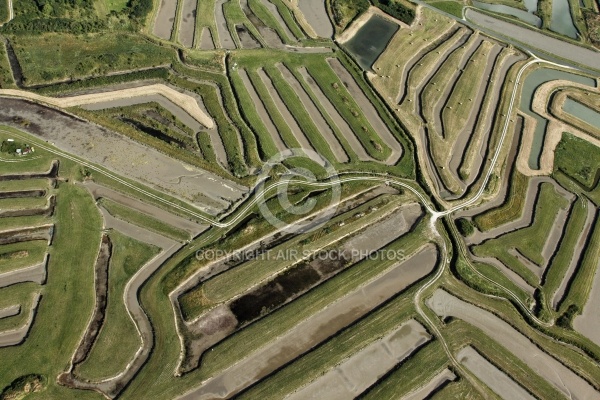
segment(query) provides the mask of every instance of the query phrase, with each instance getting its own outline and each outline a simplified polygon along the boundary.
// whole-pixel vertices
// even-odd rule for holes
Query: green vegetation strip
[[[521,173],[515,168],[510,179],[509,188],[507,195],[503,204],[498,207],[476,216],[473,219],[479,230],[484,232],[506,223],[517,219],[522,214],[526,198],[529,178]]]

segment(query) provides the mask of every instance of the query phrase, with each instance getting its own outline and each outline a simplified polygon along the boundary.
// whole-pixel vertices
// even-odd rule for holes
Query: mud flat
[[[597,266],[589,296],[581,314],[574,319],[573,325],[575,329],[595,343],[600,346],[600,314],[597,312],[600,307],[600,260]]]
[[[374,106],[360,88],[358,84],[337,58],[328,58],[327,61],[334,72],[342,82],[358,105],[374,130],[378,133],[381,138],[391,150],[391,154],[385,163],[392,166],[399,161],[403,153],[403,149],[401,145],[390,131],[379,115]]]
[[[539,49],[546,53],[574,62],[597,71],[600,67],[600,54],[596,51],[581,47],[546,35],[542,33],[519,26],[490,16],[471,9],[467,9],[465,15],[468,20],[478,25],[507,37],[523,43],[535,49]]]
[[[458,361],[464,365],[479,379],[503,399],[508,400],[535,400],[535,398],[522,387],[502,371],[487,360],[471,346],[467,346],[460,350],[457,355]]]
[[[5,287],[24,282],[33,282],[41,285],[46,282],[47,261],[49,257],[47,253],[44,257],[43,261],[33,266],[21,268],[0,274],[0,288]]]
[[[29,314],[28,320],[20,327],[13,330],[5,331],[0,333],[0,348],[3,347],[18,345],[22,343],[26,338],[33,324],[37,309],[42,296],[41,293],[36,293],[32,302]]]
[[[317,107],[293,74],[289,70],[285,65],[278,63],[277,67],[286,81],[292,88],[295,92],[303,106],[310,116],[312,121],[318,129],[320,134],[324,137],[330,149],[339,163],[345,163],[349,161],[349,159],[341,144],[322,115]]]
[[[396,294],[429,274],[434,268],[437,262],[437,250],[434,245],[429,244],[403,262],[399,262],[380,275],[313,315],[262,348],[215,376],[208,379],[200,386],[183,395],[179,399],[196,400],[231,398],[250,385],[262,379],[287,363],[295,359],[374,309]]]
[[[9,317],[14,316],[19,314],[21,309],[21,306],[17,304],[18,305],[14,305],[0,309],[0,319]]]
[[[200,47],[201,50],[211,50],[215,49],[215,45],[214,42],[210,28],[206,27],[204,27],[201,34]]]
[[[445,368],[428,382],[423,386],[413,391],[402,398],[402,400],[420,400],[427,399],[431,398],[433,394],[441,389],[447,382],[456,380],[456,375],[452,371],[447,368]]]
[[[161,0],[160,6],[155,20],[153,30],[153,34],[165,40],[169,40],[171,36],[175,19],[177,6],[177,1],[173,0]]]
[[[349,144],[352,150],[357,156],[360,161],[373,161],[373,158],[369,156],[364,148],[344,118],[341,117],[336,108],[327,97],[305,67],[300,67],[298,70],[303,79],[334,123],[337,126],[338,130],[344,137]]]
[[[292,394],[285,399],[296,400],[313,399],[344,400],[354,398],[376,383],[378,379],[400,362],[408,357],[430,340],[431,336],[421,324],[415,320],[409,320],[381,339],[367,346],[319,378]]]
[[[196,22],[197,0],[182,0],[183,2],[181,18],[179,26],[179,41],[185,46],[189,48],[193,48],[196,26]]]
[[[229,50],[235,49],[236,47],[235,43],[228,29],[227,22],[224,13],[223,4],[230,0],[217,0],[215,6],[215,22],[217,27],[217,31],[221,48]]]
[[[321,0],[298,0],[298,6],[308,23],[319,37],[327,38],[331,38],[334,33],[333,25],[329,19],[326,8],[325,2]]]
[[[267,89],[280,114],[283,118],[295,137],[301,148],[314,150],[313,147],[301,129],[274,86],[270,78],[262,68],[257,71],[260,78]]]
[[[207,229],[207,226],[195,222],[173,214],[163,209],[146,203],[109,188],[88,180],[82,183],[90,192],[96,201],[102,198],[107,198],[117,203],[153,217],[161,221],[190,233],[192,236],[196,236]]]
[[[506,322],[489,312],[464,301],[441,289],[437,289],[427,301],[428,306],[439,316],[443,318],[450,317],[458,318],[472,325],[501,345],[522,361],[532,370],[547,381],[568,398],[589,399],[596,399],[600,397],[600,393],[593,388],[590,384],[554,358],[543,351],[533,342]]]
[[[593,203],[589,200],[587,200],[587,214],[585,222],[574,249],[569,266],[560,284],[555,293],[553,293],[551,302],[554,309],[557,310],[565,294],[572,277],[580,263],[583,255],[583,251],[586,245],[587,240],[591,232],[594,222],[600,215],[597,214],[597,210]]]
[[[239,199],[247,192],[247,188],[208,172],[169,157],[158,151],[136,142],[117,133],[83,121],[55,110],[23,100],[3,98],[0,102],[0,122],[15,127],[53,144],[64,151],[99,165],[115,173],[148,185],[159,191],[165,191],[169,194],[182,200],[195,205],[200,209],[212,215],[217,214]],[[14,121],[15,115],[30,121],[30,126],[24,127]]]
[[[285,150],[287,147],[283,141],[277,129],[268,113],[262,100],[256,91],[247,73],[244,69],[239,69],[238,73],[243,83],[245,88],[253,102],[257,112],[275,145],[278,150],[281,151]]]

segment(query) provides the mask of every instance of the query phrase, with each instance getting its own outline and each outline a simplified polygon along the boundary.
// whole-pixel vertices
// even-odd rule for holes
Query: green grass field
[[[429,4],[438,9],[453,15],[459,18],[462,18],[463,5],[461,3],[453,1],[435,1],[433,2],[429,2]]]
[[[86,379],[99,380],[113,376],[122,370],[132,358],[141,344],[136,328],[125,307],[123,300],[123,294],[126,284],[136,271],[155,255],[159,253],[160,249],[150,245],[136,241],[116,231],[110,231],[109,235],[113,246],[113,250],[109,266],[109,283],[108,300],[104,322],[96,341],[85,362],[76,368],[76,374]]]
[[[541,252],[547,239],[548,233],[552,231],[554,222],[559,209],[564,208],[568,205],[567,201],[557,193],[551,184],[543,183],[540,189],[539,199],[535,209],[534,219],[532,225],[523,229],[508,233],[495,239],[488,240],[474,248],[474,253],[479,256],[497,258],[506,265],[525,279],[531,286],[536,287],[539,283],[539,279],[513,255],[509,254],[508,249],[516,249],[527,258],[539,266],[548,260],[543,259]]]
[[[140,36],[124,33],[91,34],[80,36],[52,33],[41,36],[20,36],[12,43],[23,72],[25,85],[30,85],[54,82],[67,79],[104,75],[112,72],[132,70],[156,66],[170,63],[174,55],[173,50],[155,45]]]
[[[565,132],[562,137],[555,151],[555,160],[554,169],[562,171],[589,191],[597,184],[600,167],[600,148],[584,140]],[[583,158],[581,154],[587,154]]]

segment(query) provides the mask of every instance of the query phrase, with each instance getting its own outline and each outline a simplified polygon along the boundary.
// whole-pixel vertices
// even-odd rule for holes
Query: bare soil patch
[[[215,49],[215,45],[214,42],[210,28],[206,27],[204,27],[202,31],[200,43],[200,49],[203,50],[211,50]]]
[[[215,6],[215,21],[217,28],[219,38],[220,46],[221,48],[231,50],[235,49],[236,47],[235,43],[228,29],[227,22],[224,14],[223,5],[227,0],[217,0]]]
[[[427,399],[431,398],[433,394],[439,391],[445,385],[450,381],[454,381],[457,377],[450,369],[446,368],[439,373],[421,387],[413,391],[407,395],[402,398],[402,400],[420,400]]]
[[[247,189],[231,181],[169,157],[158,151],[136,142],[117,133],[83,121],[55,110],[24,100],[1,98],[0,122],[23,130],[53,144],[64,151],[88,160],[118,174],[148,185],[194,205],[208,213],[214,215],[226,208],[232,203],[240,199]],[[31,123],[26,128],[14,122],[15,115],[26,119]],[[195,99],[189,99],[197,105]],[[156,165],[162,166],[157,170]]]
[[[327,38],[332,38],[334,31],[333,26],[327,13],[325,1],[320,0],[298,0],[298,7],[316,34],[320,37]]]
[[[24,198],[31,197],[42,197],[46,195],[46,191],[44,190],[24,190],[22,191],[21,191],[0,192],[0,199]]]

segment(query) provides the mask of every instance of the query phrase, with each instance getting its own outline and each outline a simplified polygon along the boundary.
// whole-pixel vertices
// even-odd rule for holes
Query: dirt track
[[[31,306],[28,319],[22,326],[16,329],[8,331],[0,332],[0,348],[4,347],[17,345],[23,342],[27,336],[33,324],[39,302],[42,297],[40,293],[36,293]]]
[[[389,298],[430,273],[437,263],[437,249],[432,245],[427,245],[419,252],[408,259],[393,266],[384,273],[313,315],[284,334],[249,356],[228,368],[221,373],[208,379],[200,386],[183,395],[178,399],[197,400],[231,398],[245,388],[263,378],[278,368],[296,358],[308,350],[371,311]]]
[[[531,395],[517,383],[502,371],[488,361],[471,346],[467,346],[460,350],[456,356],[459,362],[466,366],[475,376],[489,387],[503,399],[510,400],[535,400],[535,398]]]
[[[43,261],[33,266],[21,268],[0,274],[0,288],[1,288],[24,282],[33,282],[41,285],[45,283],[46,279],[46,269],[49,255],[47,253],[44,257]]]
[[[377,382],[380,377],[384,375],[400,362],[414,353],[423,345],[431,340],[431,336],[421,324],[415,320],[409,320],[382,338],[355,353],[331,370],[285,398],[292,400],[324,399],[331,400],[344,400],[355,398]]]
[[[523,362],[536,373],[561,392],[568,398],[587,399],[598,399],[600,395],[591,385],[554,358],[541,350],[526,336],[518,331],[506,322],[489,312],[463,301],[441,289],[437,289],[427,301],[428,306],[440,317],[454,317],[462,320],[481,330],[492,339],[504,347]]]

